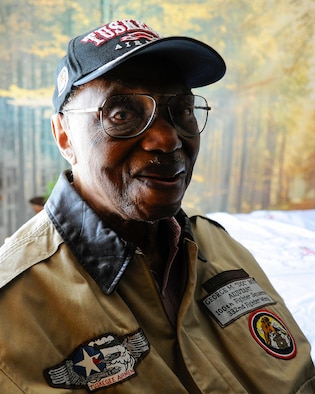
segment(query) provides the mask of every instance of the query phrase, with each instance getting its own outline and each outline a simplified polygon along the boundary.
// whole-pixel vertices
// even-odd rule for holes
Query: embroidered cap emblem
[[[139,32],[135,32],[128,34],[121,38],[120,42],[129,41],[134,41],[138,40],[142,38],[146,39],[148,42],[153,41],[158,39],[157,35],[151,32],[145,32],[141,31]]]
[[[110,333],[105,334],[81,345],[65,360],[60,364],[45,370],[44,374],[50,386],[57,388],[77,389],[82,388],[88,388],[90,392],[100,388],[108,387],[123,381],[131,377],[136,374],[135,367],[149,352],[149,343],[142,330],[140,329],[135,332],[127,336],[119,337]]]
[[[258,344],[267,352],[275,357],[283,359],[289,359],[294,358],[297,352],[295,340],[282,320],[277,315],[266,310],[257,310],[251,314],[249,318],[249,327],[252,335]]]
[[[69,74],[68,70],[66,66],[64,66],[59,73],[57,78],[58,96],[61,96],[65,90],[65,89],[67,86],[69,78]]]

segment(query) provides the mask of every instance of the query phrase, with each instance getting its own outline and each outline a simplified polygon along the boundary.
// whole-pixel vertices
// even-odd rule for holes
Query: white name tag
[[[238,318],[254,310],[266,305],[274,304],[275,302],[257,283],[253,278],[251,278],[243,271],[247,277],[235,280],[231,280],[231,275],[229,283],[218,286],[218,281],[216,281],[216,289],[208,294],[202,301],[203,304],[223,328]],[[227,271],[231,274],[233,272],[233,271]],[[235,271],[239,273],[241,271]]]

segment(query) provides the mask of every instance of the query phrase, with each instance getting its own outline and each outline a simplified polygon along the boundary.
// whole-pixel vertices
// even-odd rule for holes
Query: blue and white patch
[[[58,97],[60,97],[64,92],[67,86],[69,79],[69,75],[68,68],[65,66],[64,66],[59,73],[57,79]]]
[[[150,347],[149,342],[141,328],[135,332],[125,336],[119,337],[112,333],[108,333],[87,342],[77,347],[71,355],[61,363],[44,371],[45,378],[50,386],[56,388],[75,389],[79,389],[83,388],[92,391],[114,385],[132,377],[136,375],[136,365],[149,353]]]

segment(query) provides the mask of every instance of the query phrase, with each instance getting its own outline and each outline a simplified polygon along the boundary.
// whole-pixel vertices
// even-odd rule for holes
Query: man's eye
[[[193,107],[190,105],[181,104],[172,109],[173,114],[178,117],[184,118],[188,118],[192,116],[194,114],[193,111]]]
[[[187,107],[183,107],[182,111],[184,116],[187,116],[188,117],[192,115],[193,113],[193,107],[191,106],[185,106]]]
[[[133,106],[128,106],[124,105],[126,106],[116,106],[103,113],[104,120],[117,125],[130,122],[133,122],[142,117],[140,108],[137,109]]]
[[[124,109],[125,110],[118,110],[112,111],[112,112],[109,116],[109,117],[113,123],[114,122],[118,123],[131,121],[134,117],[134,113],[130,111],[128,111]]]

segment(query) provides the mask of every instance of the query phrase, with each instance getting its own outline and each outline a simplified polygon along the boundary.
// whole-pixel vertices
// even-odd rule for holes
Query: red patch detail
[[[296,343],[293,337],[283,321],[275,314],[267,310],[255,310],[249,317],[249,328],[252,335],[256,342],[268,353],[277,358],[288,360],[294,358],[297,352]]]

